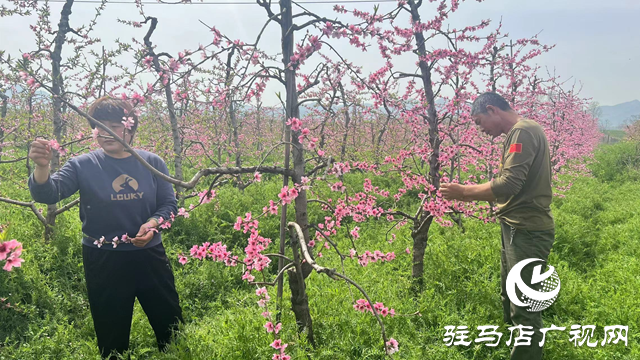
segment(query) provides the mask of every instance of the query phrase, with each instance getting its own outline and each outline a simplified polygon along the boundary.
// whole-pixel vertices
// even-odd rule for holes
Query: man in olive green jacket
[[[495,137],[506,133],[499,171],[496,178],[487,183],[478,185],[442,184],[440,191],[445,198],[466,201],[496,201],[498,209],[496,215],[500,221],[502,233],[501,272],[502,300],[505,322],[509,324],[528,326],[533,328],[530,345],[514,346],[511,352],[511,360],[538,360],[542,358],[542,349],[539,345],[542,335],[539,330],[543,327],[541,311],[533,312],[512,303],[507,296],[506,283],[507,276],[512,267],[523,259],[538,258],[546,262],[554,241],[555,226],[550,207],[552,199],[550,154],[548,142],[542,127],[536,121],[524,119],[515,112],[504,98],[495,93],[483,93],[475,100],[472,106],[471,117],[484,133]],[[532,285],[531,280],[534,266],[541,262],[534,262],[524,267],[521,273],[522,278],[529,287],[538,290],[540,284]],[[521,292],[517,290],[517,294],[521,297]]]

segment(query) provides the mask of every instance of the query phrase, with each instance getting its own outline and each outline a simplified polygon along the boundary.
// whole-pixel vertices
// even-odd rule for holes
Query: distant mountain
[[[621,129],[623,126],[631,121],[640,117],[640,100],[635,100],[611,106],[600,106],[601,113],[600,120],[600,125],[609,129]]]

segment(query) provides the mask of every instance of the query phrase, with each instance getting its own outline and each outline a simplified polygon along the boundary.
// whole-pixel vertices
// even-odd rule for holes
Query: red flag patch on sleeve
[[[514,143],[516,144],[511,144],[509,149],[509,153],[521,153],[522,151],[522,144],[520,143]]]

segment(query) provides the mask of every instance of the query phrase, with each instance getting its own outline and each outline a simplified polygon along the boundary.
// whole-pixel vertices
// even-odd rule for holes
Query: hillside
[[[620,129],[629,121],[640,116],[640,100],[635,100],[611,106],[600,106],[599,108],[602,113],[600,119],[600,125],[609,129]]]

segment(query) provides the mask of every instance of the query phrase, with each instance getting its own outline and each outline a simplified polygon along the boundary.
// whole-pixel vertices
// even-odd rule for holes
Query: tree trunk
[[[2,100],[2,104],[0,107],[0,123],[5,123],[5,118],[6,118],[8,102],[8,96],[6,96],[4,92],[0,91],[0,99]],[[5,133],[2,127],[0,127],[0,161],[2,157],[2,143],[4,140]]]
[[[52,89],[53,97],[52,101],[53,107],[53,115],[54,137],[58,143],[62,143],[63,133],[62,106],[61,95],[63,87],[63,81],[61,73],[62,54],[62,48],[65,41],[66,33],[70,31],[69,18],[72,12],[71,10],[74,0],[67,0],[63,6],[56,36],[54,40],[55,46],[51,54],[52,68]],[[52,239],[56,218],[57,204],[47,205],[47,212],[45,230],[45,241],[48,242]],[[51,163],[51,171],[52,173],[58,170],[60,166],[60,160],[58,152],[54,152]]]
[[[345,128],[341,148],[341,161],[345,161],[344,157],[345,157],[347,139],[348,137],[350,120],[351,120],[349,112],[349,108],[346,99],[343,86],[340,81],[338,84],[341,93],[341,97],[343,104],[343,110],[345,114]]]
[[[381,144],[383,137],[387,130],[388,125],[391,119],[391,115],[388,111],[387,113],[387,117],[378,134],[377,140],[376,140],[374,149],[374,157],[377,165],[380,163],[380,154]]]
[[[171,79],[168,73],[167,75],[168,79],[167,83],[164,87],[171,126],[173,143],[175,173],[174,177],[180,180],[183,180],[182,158],[182,141],[179,130],[179,126],[172,95],[171,84]],[[151,25],[144,39],[148,54],[153,58],[153,66],[155,71],[159,74],[163,73],[158,57],[155,53],[150,38],[156,27],[158,22],[157,18],[152,17],[148,17],[147,20],[151,20]],[[179,202],[178,206],[182,207],[184,204],[183,188],[176,185],[175,188],[177,197]]]
[[[308,301],[308,297],[306,293],[306,288],[304,271],[300,263],[302,257],[299,255],[300,247],[298,241],[298,236],[296,230],[291,230],[290,235],[290,245],[292,249],[294,260],[296,266],[288,271],[289,286],[291,293],[291,298],[292,310],[295,316],[299,331],[307,331],[307,337],[310,343],[315,346],[312,323]]]
[[[232,99],[229,106],[230,117],[233,134],[233,142],[235,150],[235,167],[241,167],[241,156],[239,138],[239,127],[237,123],[236,113],[236,109]]]
[[[292,7],[291,0],[280,0],[283,61],[285,77],[286,99],[285,105],[286,119],[294,117],[299,118],[298,98],[296,85],[295,70],[287,67],[293,54],[294,40],[294,31],[291,31],[292,23]],[[309,309],[304,280],[312,271],[311,266],[305,262],[298,267],[298,276],[290,276],[289,284],[292,294],[292,308],[300,331],[306,331],[308,340],[315,345],[313,334],[312,321]],[[305,170],[305,163],[302,144],[297,140],[301,130],[291,133],[288,125],[286,133],[292,145],[294,174],[292,179],[294,183],[300,183]],[[309,242],[309,237],[306,190],[301,190],[295,200],[296,221],[302,229],[305,243]],[[286,228],[286,222],[281,224],[281,236]],[[297,256],[298,249],[294,248],[294,256]],[[285,158],[285,167],[289,164]]]
[[[421,289],[424,282],[423,278],[424,268],[424,256],[427,243],[430,226],[433,220],[433,217],[427,214],[423,214],[418,221],[414,222],[414,229],[412,230],[413,248],[412,277],[417,288]]]
[[[262,103],[258,100],[257,99],[256,116],[256,126],[257,144],[257,148],[256,146],[257,151],[262,151],[263,149],[261,138],[262,131],[261,126],[261,113]]]
[[[491,54],[490,72],[490,76],[489,81],[491,85],[491,91],[495,93],[496,91],[495,67],[495,63],[499,49],[495,46],[491,49],[493,50]]]
[[[428,106],[426,116],[429,127],[429,141],[432,151],[429,157],[429,181],[437,189],[439,189],[440,183],[440,164],[439,159],[440,145],[441,141],[439,137],[435,99],[432,84],[430,69],[429,65],[425,61],[420,58],[427,54],[425,40],[422,31],[416,31],[414,34],[418,51],[419,60],[420,76],[422,80]],[[426,247],[429,228],[432,221],[430,214],[424,214],[419,217],[418,228],[414,240],[414,247],[412,277],[415,279],[422,279],[424,263],[424,250]],[[420,22],[420,15],[418,11],[418,7],[414,0],[407,0],[411,10],[412,20],[415,23]],[[422,219],[426,216],[426,221]]]
[[[230,90],[232,85],[232,61],[235,51],[235,47],[232,47],[228,55],[226,64],[225,87],[228,92],[228,99],[229,101],[228,112],[230,123],[232,136],[229,141],[233,141],[233,146],[235,149],[235,167],[241,167],[241,157],[239,139],[238,125],[236,115],[236,111],[233,94]],[[242,184],[240,181],[241,177],[238,177],[240,187],[242,188]]]
[[[33,117],[33,93],[29,93],[28,104],[29,111],[28,115],[27,132],[28,140],[26,146],[26,148],[27,154],[30,149],[31,133],[31,128]],[[30,163],[30,159],[28,156],[25,163],[28,175],[32,173],[32,169]]]
[[[325,144],[326,140],[326,136],[325,131],[326,124],[329,118],[329,116],[325,116],[323,121],[322,122],[320,130],[320,139],[318,148],[321,150],[324,149]]]
[[[515,81],[515,69],[513,63],[513,42],[514,41],[510,40],[510,48],[511,58],[508,64],[509,68],[511,72],[511,106],[515,108],[516,104],[516,100],[517,84]]]

